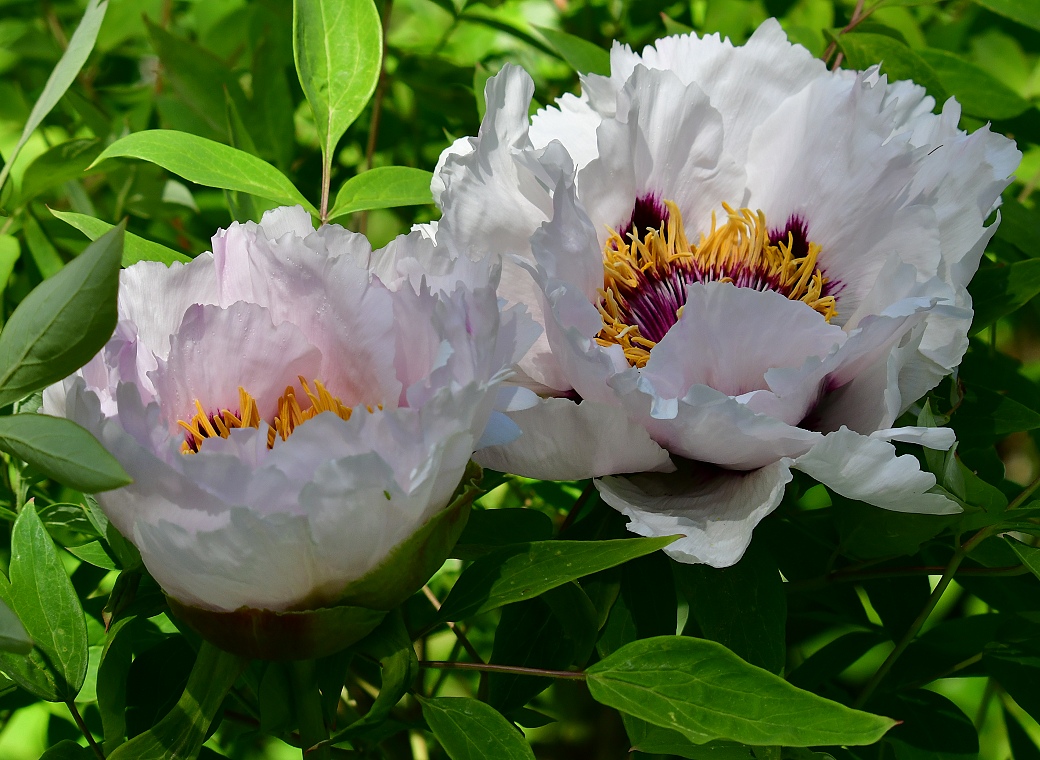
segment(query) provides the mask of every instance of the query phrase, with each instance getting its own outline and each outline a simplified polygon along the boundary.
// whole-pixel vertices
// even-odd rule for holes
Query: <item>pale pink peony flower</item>
[[[169,596],[183,605],[220,612],[244,608],[281,611],[336,604],[349,584],[366,575],[449,503],[491,414],[497,386],[530,343],[531,326],[516,309],[500,315],[493,266],[469,265],[465,287],[452,274],[451,265],[430,254],[434,244],[416,233],[393,242],[391,251],[373,252],[365,238],[332,224],[315,230],[307,213],[297,207],[270,210],[259,223],[233,224],[213,237],[213,250],[185,265],[137,264],[121,273],[118,329],[103,351],[78,373],[45,391],[44,411],[75,420],[96,435],[134,478],[133,485],[96,496],[109,519],[141,552],[145,565]],[[414,286],[406,278],[387,284],[369,270],[373,259],[418,274]],[[423,283],[420,262],[438,260],[440,269]]]
[[[715,37],[667,37],[639,54],[615,43],[610,77],[584,76],[581,97],[569,95],[527,120],[533,83],[523,71],[509,66],[487,85],[488,109],[478,137],[459,140],[441,156],[433,188],[443,212],[438,231],[470,254],[506,257],[499,295],[530,307],[546,332],[520,362],[518,381],[540,397],[511,416],[525,433],[514,442],[480,452],[479,463],[532,477],[558,479],[594,478],[604,500],[630,518],[629,529],[644,535],[685,534],[666,550],[678,560],[726,566],[739,560],[757,523],[778,505],[794,469],[802,470],[840,494],[889,509],[935,514],[959,511],[912,456],[895,456],[894,439],[948,450],[954,441],[952,430],[894,426],[898,417],[958,364],[966,348],[972,307],[966,287],[997,224],[985,225],[1021,156],[1012,142],[983,128],[969,135],[957,128],[961,108],[952,99],[935,115],[933,99],[911,82],[890,83],[876,72],[829,71],[769,20],[741,47]]]

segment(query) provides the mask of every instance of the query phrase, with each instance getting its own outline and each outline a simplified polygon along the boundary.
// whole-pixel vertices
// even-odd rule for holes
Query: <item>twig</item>
[[[560,527],[558,534],[563,534],[571,525],[577,517],[595,491],[594,481],[590,481],[589,483],[575,501]]]
[[[579,671],[566,671],[480,663],[473,663],[446,661],[424,661],[419,662],[420,667],[439,669],[449,669],[472,670],[482,672],[490,672],[505,673],[538,677],[547,677],[577,680],[586,680],[586,673]]]
[[[101,748],[96,742],[94,738],[77,708],[74,701],[71,699],[65,702],[74,720],[86,739],[89,745],[99,760],[105,760],[104,754]]]
[[[457,638],[459,642],[466,650],[469,655],[478,663],[484,663],[483,659],[478,652],[465,635],[465,634],[456,623],[449,621],[447,625]],[[435,610],[440,610],[441,604],[427,584],[421,589]]]
[[[870,15],[873,12],[874,8],[864,14],[863,11],[864,0],[858,0],[848,25],[841,30],[838,35],[839,37],[851,31]],[[822,59],[826,62],[834,53],[838,44],[836,39],[829,44],[824,53]],[[843,53],[839,51],[831,70],[836,70],[840,65],[843,59]]]
[[[855,702],[854,707],[862,707],[869,699],[928,619],[952,581],[961,563],[976,545],[992,534],[994,528],[990,526],[979,530],[972,538],[957,549],[947,565],[942,576],[929,597],[924,607],[892,651],[867,684]]]

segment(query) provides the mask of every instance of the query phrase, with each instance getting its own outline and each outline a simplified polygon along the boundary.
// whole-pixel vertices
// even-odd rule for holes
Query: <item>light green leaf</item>
[[[24,213],[23,218],[23,231],[28,248],[34,263],[44,279],[51,277],[62,269],[65,263],[61,256],[43,231],[38,223],[31,213]]]
[[[757,746],[867,745],[875,742],[896,723],[890,719],[855,710],[799,689],[775,675],[747,663],[721,645],[707,640],[675,636],[665,636],[639,640],[625,646],[585,671],[590,692],[595,700],[663,728],[674,729],[695,743],[724,739]]]
[[[911,80],[925,87],[929,94],[939,103],[946,101],[946,92],[939,78],[924,59],[904,43],[892,37],[883,34],[867,33],[849,33],[838,38],[839,44],[847,60],[847,67],[860,70],[866,69],[876,64],[881,64],[881,73],[886,74],[890,82],[900,80]]]
[[[1005,540],[1019,557],[1024,565],[1035,575],[1040,579],[1040,549],[1006,537]]]
[[[0,189],[2,189],[12,166],[18,154],[33,133],[58,102],[71,85],[86,61],[94,45],[108,5],[107,0],[90,0],[83,17],[61,58],[49,77],[43,91],[34,106],[24,127],[20,138],[0,173]]]
[[[34,645],[24,626],[11,608],[4,602],[0,600],[0,650],[20,655],[28,654],[32,649]]]
[[[474,699],[462,697],[439,697],[432,699],[419,699],[425,720],[451,760],[534,760],[534,753],[522,734],[499,713],[489,706]]]
[[[58,273],[35,288],[18,306],[0,334],[0,407],[69,375],[84,364],[102,348],[114,331],[117,319],[116,305],[119,266],[122,255],[124,229],[120,226],[99,239]]]
[[[97,567],[109,570],[116,570],[120,569],[117,561],[111,557],[99,540],[94,540],[80,545],[67,547],[68,551],[81,560]]]
[[[186,262],[192,260],[188,256],[155,242],[146,239],[132,233],[126,232],[124,240],[124,249],[121,263],[124,268],[140,261],[156,261],[169,265],[175,261]],[[50,209],[51,214],[83,233],[92,241],[96,240],[115,226],[90,216],[73,212],[66,212]]]
[[[1040,30],[1040,7],[1035,0],[974,0],[978,5],[1030,28]]]
[[[0,297],[6,288],[17,261],[20,256],[20,245],[17,238],[11,235],[0,235]]]
[[[496,551],[474,562],[458,579],[441,608],[439,621],[457,620],[514,602],[536,597],[548,590],[593,573],[610,568],[665,547],[675,540],[675,536],[659,538],[640,538],[599,541],[545,541],[515,544]]]
[[[184,132],[159,129],[132,133],[109,145],[95,161],[95,165],[110,158],[136,158],[154,163],[192,182],[205,186],[245,192],[286,205],[301,205],[315,215],[317,210],[277,168],[257,157],[223,144]]]
[[[596,74],[610,76],[610,55],[608,51],[580,37],[564,32],[544,27],[534,27],[543,35],[553,49],[577,72],[581,74]]]
[[[984,119],[1006,119],[1021,115],[1032,105],[1016,92],[985,70],[949,52],[932,49],[924,49],[919,52],[921,58],[932,67],[945,87],[961,104],[965,113]]]
[[[88,647],[85,618],[76,592],[66,572],[56,548],[31,502],[22,507],[13,529],[9,587],[4,589],[4,594],[35,644],[35,649],[27,656],[20,657],[5,653],[0,655],[0,670],[36,696],[49,701],[67,701],[75,698],[83,684],[87,669]]]
[[[974,335],[988,327],[1001,317],[1016,310],[1040,293],[1040,259],[1029,259],[1009,265],[987,267],[979,271],[968,285],[968,290],[972,297],[974,316],[969,334]]]
[[[414,205],[433,204],[433,199],[430,184],[433,173],[423,170],[409,167],[389,166],[372,169],[353,177],[342,185],[336,196],[333,208],[329,215],[330,220],[357,211]]]
[[[293,0],[293,27],[294,57],[300,82],[313,112],[325,163],[330,166],[335,148],[344,133],[362,111],[374,92],[379,76],[382,54],[382,30],[379,14],[372,0]]]
[[[46,190],[69,180],[82,178],[86,169],[100,153],[103,147],[102,141],[97,139],[74,139],[60,144],[48,150],[32,161],[23,174],[21,183],[20,202],[25,203]]]
[[[228,692],[234,684],[246,661],[203,641],[183,694],[173,709],[153,727],[123,744],[108,756],[110,760],[167,760],[171,758],[190,760],[198,756],[210,725],[217,715]]]
[[[96,757],[89,748],[81,746],[75,742],[70,740],[62,740],[47,750],[40,756],[40,760],[92,760]]]
[[[89,432],[70,420],[41,414],[15,414],[8,416],[0,416],[0,449],[28,463],[49,477],[77,490],[94,493],[127,485],[132,481],[120,465]]]

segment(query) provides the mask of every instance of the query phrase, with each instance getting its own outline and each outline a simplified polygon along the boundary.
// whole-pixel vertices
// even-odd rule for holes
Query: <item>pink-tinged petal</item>
[[[897,456],[894,446],[886,441],[861,435],[843,427],[837,431],[830,433],[807,453],[796,459],[790,466],[804,472],[843,496],[894,511],[929,514],[957,514],[962,508],[943,494],[929,492],[936,484],[935,476],[921,470],[919,461],[910,454]]]
[[[633,423],[620,408],[585,400],[580,403],[560,398],[546,398],[530,409],[510,413],[509,418],[521,428],[521,436],[509,444],[484,448],[473,455],[480,466],[533,478],[549,480],[574,480],[626,472],[668,471],[673,468],[667,451],[651,440],[642,426]]]
[[[636,199],[652,198],[657,204],[669,199],[677,204],[688,227],[695,229],[710,222],[711,212],[724,199],[740,204],[744,196],[744,173],[725,151],[722,119],[698,84],[684,85],[673,73],[646,69],[639,66],[618,96],[618,120],[604,121],[597,130],[599,156],[580,171],[577,178],[578,193],[597,229],[601,246],[606,242],[607,228],[622,229],[632,222]]]
[[[844,343],[848,336],[841,328],[827,323],[823,316],[804,303],[791,300],[776,292],[739,288],[729,283],[696,283],[687,288],[687,299],[680,319],[653,349],[643,372],[661,396],[680,398],[694,385],[705,385],[734,397],[772,388],[767,382],[768,373],[778,368],[802,368],[807,359],[827,356]],[[792,402],[787,409],[778,404],[771,404],[771,414],[793,425],[798,424],[818,398],[822,377],[804,379],[790,396]],[[749,400],[752,409],[757,403]]]
[[[710,463],[731,469],[748,470],[760,468],[785,457],[797,457],[806,452],[823,437],[820,433],[790,425],[776,418],[756,413],[732,397],[704,385],[695,385],[681,398],[661,396],[645,376],[617,375],[609,381],[618,394],[629,416],[643,425],[654,440],[673,454],[697,461]]]
[[[298,328],[286,322],[273,326],[268,310],[254,304],[239,302],[225,309],[215,306],[196,306],[189,309],[180,328],[174,336],[168,360],[159,364],[152,377],[171,434],[176,432],[178,420],[189,421],[197,414],[196,399],[209,414],[224,410],[241,414],[239,388],[244,387],[256,400],[260,416],[270,422],[277,413],[277,403],[287,386],[295,386],[300,393],[298,377],[302,375],[310,381],[319,376],[322,354],[309,343]]]
[[[179,327],[185,312],[191,305],[219,303],[212,254],[204,253],[187,263],[175,262],[168,267],[160,262],[140,262],[125,269],[120,273],[120,288],[118,302],[119,320],[134,324],[139,341],[159,358],[165,358],[169,351],[169,338]]]
[[[643,536],[683,535],[663,550],[675,560],[689,564],[703,563],[716,567],[728,567],[739,561],[751,540],[753,530],[759,522],[779,505],[786,485],[792,478],[788,465],[783,462],[774,463],[749,472],[735,472],[698,465],[689,465],[674,474],[603,478],[595,482],[602,499],[630,519],[628,530]]]

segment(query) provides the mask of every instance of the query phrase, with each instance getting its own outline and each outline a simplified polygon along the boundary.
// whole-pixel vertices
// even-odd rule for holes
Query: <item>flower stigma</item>
[[[604,325],[595,340],[602,346],[620,345],[628,362],[635,367],[645,367],[653,348],[680,318],[687,299],[687,287],[698,282],[729,282],[739,287],[779,292],[792,300],[802,301],[829,321],[837,315],[835,296],[824,293],[828,280],[816,264],[821,248],[816,242],[798,240],[793,229],[771,236],[763,212],[721,204],[728,216],[720,226],[713,211],[710,232],[692,246],[686,238],[680,210],[672,201],[665,201],[667,212],[657,229],[646,227],[640,239],[638,226],[624,237],[612,228],[604,249],[604,286],[599,292],[598,308]]]
[[[300,376],[300,382],[306,397],[302,406],[294,387],[288,385],[277,403],[277,414],[268,427],[268,448],[273,448],[277,439],[286,440],[294,430],[305,422],[324,412],[332,412],[345,421],[351,418],[353,409],[331,394],[319,380],[314,380],[314,391],[305,378]],[[198,452],[206,439],[219,437],[228,438],[231,430],[250,427],[258,429],[263,420],[259,412],[255,398],[240,385],[239,390],[239,412],[224,409],[212,414],[207,413],[199,400],[195,400],[196,413],[189,421],[179,420],[177,424],[188,433],[181,447],[181,454],[193,454]],[[370,413],[373,407],[366,407]]]

